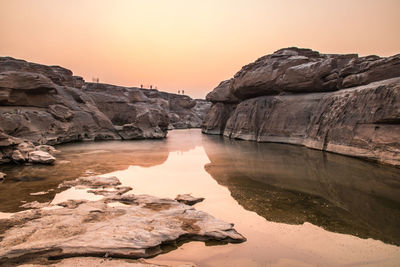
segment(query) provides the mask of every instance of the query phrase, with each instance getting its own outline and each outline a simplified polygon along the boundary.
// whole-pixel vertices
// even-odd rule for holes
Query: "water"
[[[220,219],[234,223],[236,229],[249,240],[243,243],[214,246],[200,242],[189,242],[170,252],[155,257],[152,262],[170,264],[192,262],[200,266],[400,266],[400,169],[379,165],[361,160],[290,145],[259,143],[229,140],[218,136],[202,135],[199,130],[177,130],[169,133],[167,140],[147,141],[119,141],[69,144],[57,147],[62,151],[55,166],[1,166],[0,171],[7,173],[7,179],[0,187],[0,217],[21,210],[20,205],[35,200],[42,202],[51,201],[55,203],[70,198],[96,198],[82,190],[70,189],[62,192],[56,187],[61,181],[91,174],[117,175],[123,185],[131,186],[136,194],[144,193],[162,197],[174,198],[177,194],[188,193],[206,198],[203,202],[196,204],[196,208],[207,212]]]

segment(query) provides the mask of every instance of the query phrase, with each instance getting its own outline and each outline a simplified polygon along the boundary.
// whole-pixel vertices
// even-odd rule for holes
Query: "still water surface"
[[[173,130],[165,140],[143,141],[117,141],[69,144],[57,147],[62,151],[55,166],[1,166],[0,171],[7,173],[7,179],[0,186],[0,217],[21,210],[19,206],[26,202],[34,201],[55,203],[70,198],[99,198],[82,190],[70,189],[62,192],[56,186],[64,180],[86,175],[116,175],[124,185],[131,186],[135,194],[149,194],[157,196],[174,198],[177,194],[188,193],[206,198],[203,202],[196,204],[195,208],[207,212],[220,219],[234,223],[236,229],[249,240],[243,243],[213,246],[199,242],[185,243],[177,249],[154,258],[152,262],[170,264],[192,262],[200,266],[400,266],[400,169],[379,165],[361,160],[290,145],[259,143],[229,140],[218,136],[203,135],[197,130]]]

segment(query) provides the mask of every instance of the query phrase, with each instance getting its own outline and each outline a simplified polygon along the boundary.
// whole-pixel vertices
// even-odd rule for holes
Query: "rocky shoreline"
[[[391,57],[381,58],[377,56],[359,57],[353,54],[345,55],[323,54],[309,49],[287,48],[261,58],[250,64],[245,66],[231,79],[223,82],[206,96],[213,104],[203,123],[202,132],[208,134],[219,134],[231,138],[264,142],[274,142],[301,145],[315,149],[368,159],[400,167],[400,54]]]
[[[0,163],[52,163],[53,154],[40,148],[40,145],[54,145],[69,142],[91,140],[118,140],[154,138],[165,138],[168,129],[200,128],[203,119],[211,103],[204,100],[194,100],[187,96],[162,92],[155,90],[117,86],[106,84],[85,82],[82,77],[74,76],[70,70],[57,66],[48,66],[24,61],[8,57],[0,57]],[[29,151],[23,149],[29,146]]]
[[[23,263],[36,264],[48,264],[55,260],[78,257],[115,258],[121,258],[134,259],[147,258],[163,253],[163,246],[167,244],[176,247],[178,242],[186,240],[209,241],[216,241],[226,243],[237,243],[247,240],[233,228],[233,224],[221,221],[206,213],[172,199],[160,198],[147,195],[141,195],[125,194],[133,188],[120,187],[120,181],[115,177],[105,177],[89,176],[62,183],[60,187],[85,189],[90,193],[105,196],[97,201],[81,200],[68,200],[57,204],[43,203],[31,203],[33,209],[16,213],[7,219],[0,219],[0,265],[15,266]]]

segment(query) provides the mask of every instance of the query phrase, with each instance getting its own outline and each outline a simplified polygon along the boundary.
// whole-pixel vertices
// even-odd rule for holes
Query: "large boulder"
[[[232,89],[232,83],[233,79],[229,79],[231,80],[226,80],[221,82],[214,90],[207,94],[206,99],[206,100],[210,101],[214,103],[219,102],[232,103],[236,103],[240,102],[240,99],[233,94]]]
[[[236,73],[232,82],[232,90],[235,95],[242,99],[265,95],[275,95],[284,92],[322,92],[338,90],[341,86],[341,80],[339,76],[339,71],[352,59],[357,57],[357,55],[339,55],[321,54],[315,51],[308,49],[293,48],[279,50],[272,54],[260,58],[253,63],[246,65],[237,73]]]
[[[38,151],[34,151],[29,153],[28,156],[28,161],[32,163],[51,164],[56,160],[52,155],[47,152],[46,152],[39,150]]]
[[[339,89],[362,85],[372,82],[400,76],[400,55],[396,55],[388,58],[381,58],[377,56],[359,57],[355,54],[348,54],[344,55],[336,54],[321,54],[310,49],[305,49],[292,47],[290,48],[280,49],[272,54],[264,56],[245,66],[230,80],[224,81],[209,94],[207,99],[214,102],[236,103],[238,98],[242,100],[259,96],[289,93],[326,92],[339,90]]]

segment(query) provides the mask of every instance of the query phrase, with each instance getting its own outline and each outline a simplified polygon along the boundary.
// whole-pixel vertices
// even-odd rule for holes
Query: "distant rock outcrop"
[[[166,136],[168,129],[179,128],[199,128],[210,104],[203,100],[194,100],[187,96],[172,94],[151,90],[124,87],[97,83],[86,83],[80,76],[74,76],[70,70],[56,66],[47,66],[7,57],[0,57],[0,163],[11,162],[35,162],[19,155],[18,144],[22,142],[28,142],[35,146],[44,144],[51,145],[80,140],[138,139],[149,138],[162,138]],[[45,163],[51,163],[49,158]]]
[[[286,48],[261,58],[250,64],[243,67],[231,80],[225,81],[206,96],[213,104],[203,123],[203,133],[222,134],[228,137],[263,142],[279,142],[304,145],[311,148],[353,156],[366,158],[393,165],[400,165],[400,55],[384,58],[376,56],[360,57],[352,54],[346,55],[321,54],[310,49]]]

